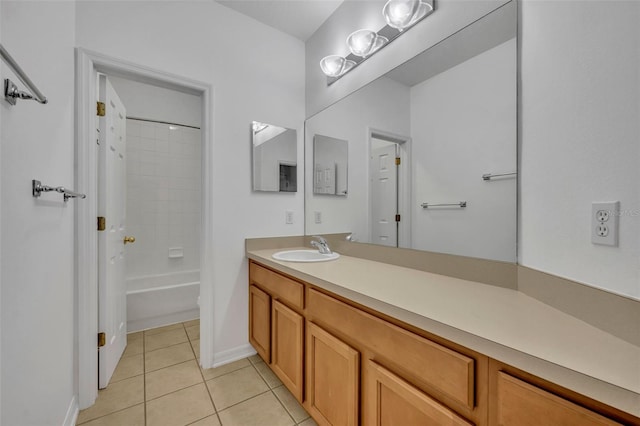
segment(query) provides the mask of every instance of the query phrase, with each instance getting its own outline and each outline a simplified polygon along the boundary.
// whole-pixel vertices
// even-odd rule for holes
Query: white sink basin
[[[288,251],[281,251],[274,254],[272,256],[275,260],[294,262],[321,262],[333,260],[337,259],[341,256],[339,254],[334,252],[330,254],[323,254],[316,250],[290,250]]]

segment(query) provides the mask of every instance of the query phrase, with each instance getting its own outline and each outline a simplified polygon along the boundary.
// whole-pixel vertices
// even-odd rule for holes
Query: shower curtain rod
[[[138,121],[143,121],[157,123],[170,125],[174,125],[184,127],[196,129],[200,130],[200,127],[182,124],[163,121],[148,119],[128,116],[125,118]]]

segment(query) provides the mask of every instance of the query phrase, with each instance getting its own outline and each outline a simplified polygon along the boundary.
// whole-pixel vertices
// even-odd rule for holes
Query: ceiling
[[[304,42],[312,35],[344,0],[215,0],[219,3],[286,33]]]

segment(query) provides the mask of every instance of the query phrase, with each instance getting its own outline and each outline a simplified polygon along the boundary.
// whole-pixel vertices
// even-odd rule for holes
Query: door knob
[[[135,237],[131,236],[125,236],[123,242],[124,240],[124,244],[130,243],[134,243],[135,241]]]

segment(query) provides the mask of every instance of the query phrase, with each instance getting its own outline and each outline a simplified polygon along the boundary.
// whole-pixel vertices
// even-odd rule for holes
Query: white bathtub
[[[198,301],[200,289],[200,271],[187,271],[177,273],[131,278],[127,278],[127,332],[133,332],[199,318],[199,308]]]

